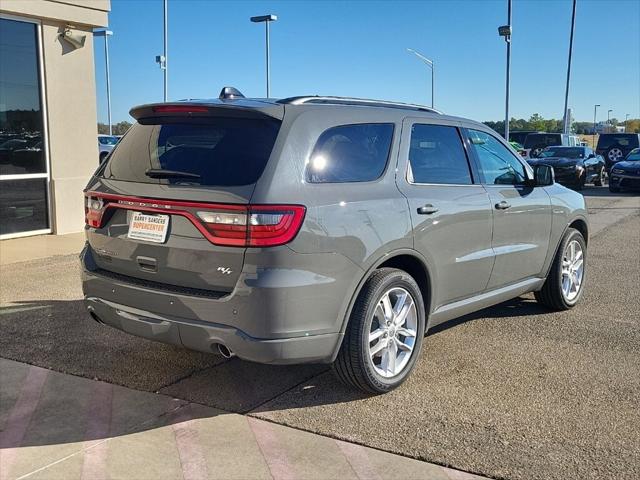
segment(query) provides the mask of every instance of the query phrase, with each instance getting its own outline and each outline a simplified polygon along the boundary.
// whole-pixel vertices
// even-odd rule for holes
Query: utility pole
[[[164,59],[164,102],[167,102],[168,94],[168,0],[164,0],[164,38],[164,49],[163,53]]]
[[[596,146],[595,135],[596,137],[596,124],[597,108],[600,107],[600,104],[595,104],[594,107],[594,113],[593,132],[593,138],[592,142],[593,144],[593,148],[597,147]]]
[[[512,0],[508,0],[508,24],[498,28],[499,35],[505,38],[507,49],[506,74],[505,110],[505,121],[504,134],[505,140],[509,141],[509,119],[510,115],[509,112],[510,90],[510,67],[511,55],[512,15]]]
[[[569,133],[570,123],[568,112],[568,104],[569,90],[571,69],[572,55],[575,21],[577,0],[573,0],[572,19],[571,24],[571,28],[569,50],[567,70],[567,75],[565,96],[564,111],[564,126],[563,131],[566,135]]]

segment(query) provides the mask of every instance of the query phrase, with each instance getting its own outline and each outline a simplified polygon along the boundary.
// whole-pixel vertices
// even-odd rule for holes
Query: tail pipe
[[[218,344],[217,347],[218,351],[223,357],[228,359],[234,357],[235,357],[235,353],[230,349],[226,346],[222,344]]]

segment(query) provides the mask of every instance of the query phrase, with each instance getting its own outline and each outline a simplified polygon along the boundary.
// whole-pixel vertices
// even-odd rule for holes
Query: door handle
[[[423,206],[418,208],[417,209],[417,213],[423,215],[429,215],[437,212],[439,209],[435,207],[431,204],[427,204]]]
[[[505,210],[511,207],[511,204],[504,200],[503,200],[498,203],[495,204],[495,208],[501,210]]]

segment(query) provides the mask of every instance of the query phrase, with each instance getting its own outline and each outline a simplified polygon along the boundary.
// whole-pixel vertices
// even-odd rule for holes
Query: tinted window
[[[380,177],[384,171],[387,163],[393,135],[393,124],[356,124],[352,125],[344,125],[331,128],[322,133],[317,142],[310,159],[307,169],[307,181],[315,183],[329,183],[373,181]]]
[[[562,145],[562,139],[561,134],[543,134],[534,133],[527,135],[524,145],[525,148],[531,148],[539,146],[556,145]]]
[[[639,136],[636,134],[604,134],[599,136],[597,147],[599,149],[607,148],[613,146],[631,147],[633,148],[638,147],[639,143]]]
[[[6,180],[0,182],[0,235],[44,229],[48,228],[47,190],[45,178],[32,178],[34,179]]]
[[[262,174],[271,153],[281,122],[268,119],[244,119],[216,118],[207,119],[206,123],[188,123],[183,121],[153,125],[135,124],[115,147],[104,170],[104,177],[146,183],[171,183],[225,186],[235,186],[255,183]],[[169,179],[150,178],[146,173],[149,169],[172,170],[200,176],[194,178],[176,177]]]
[[[485,184],[506,184],[510,185],[521,184],[526,180],[526,176],[524,167],[518,160],[509,150],[509,149],[494,137],[484,132],[473,130],[469,130],[469,136],[471,141],[472,147],[475,151],[479,162],[479,168]]]
[[[0,19],[0,175],[46,173],[45,153],[42,144],[42,136],[43,118],[41,110],[41,104],[36,24],[4,19]]]
[[[410,169],[409,174],[409,181],[416,183],[451,184],[472,184],[469,166],[459,134],[455,127],[420,124],[415,124],[412,128],[409,156]]]

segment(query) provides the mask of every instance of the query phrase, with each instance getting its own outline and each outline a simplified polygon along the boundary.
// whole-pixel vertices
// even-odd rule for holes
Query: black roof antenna
[[[231,100],[241,98],[245,98],[245,96],[237,89],[233,87],[224,87],[221,91],[219,97],[220,100]]]

